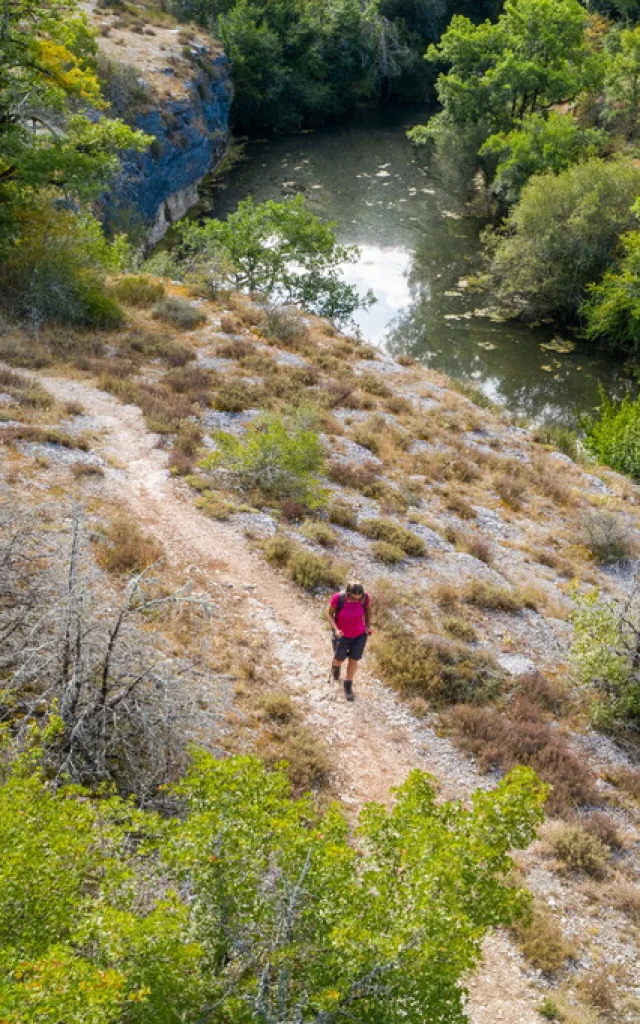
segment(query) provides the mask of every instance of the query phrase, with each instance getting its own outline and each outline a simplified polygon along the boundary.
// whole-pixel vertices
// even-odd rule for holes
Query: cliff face
[[[147,11],[143,18],[95,6],[89,9],[98,33],[103,91],[112,113],[155,138],[146,153],[124,153],[121,168],[108,193],[103,197],[101,213],[104,222],[113,229],[141,230],[149,247],[159,240],[173,222],[184,215],[197,200],[197,184],[218,165],[227,150],[229,114],[233,94],[230,63],[219,43],[199,29],[174,23],[149,25]]]
[[[185,95],[176,99],[165,97],[155,107],[141,112],[131,119],[134,125],[155,138],[149,150],[143,154],[133,153],[125,155],[120,171],[104,206],[105,223],[116,225],[127,219],[143,222],[145,239],[149,246],[160,240],[170,225],[185,214],[196,203],[198,183],[219,164],[227,149],[229,113],[232,97],[229,61],[224,54],[217,54],[188,84]]]

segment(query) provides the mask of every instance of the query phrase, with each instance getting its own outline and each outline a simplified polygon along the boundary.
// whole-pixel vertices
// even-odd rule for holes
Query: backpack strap
[[[336,609],[336,617],[343,609],[346,602],[346,593],[342,592],[339,595],[337,604]]]

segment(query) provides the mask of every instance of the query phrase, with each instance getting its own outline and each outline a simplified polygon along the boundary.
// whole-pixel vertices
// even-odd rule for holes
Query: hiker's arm
[[[341,635],[341,631],[338,629],[336,621],[336,608],[329,602],[327,609],[327,617],[330,624],[332,628],[337,635]]]
[[[371,600],[369,600],[366,605],[364,609],[366,629],[367,633],[371,633]]]

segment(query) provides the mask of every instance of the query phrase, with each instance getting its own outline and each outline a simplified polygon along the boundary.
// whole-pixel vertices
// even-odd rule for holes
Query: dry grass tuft
[[[334,459],[327,465],[327,474],[330,479],[341,486],[363,491],[371,487],[379,478],[380,470],[373,462],[359,463]]]
[[[516,591],[478,579],[472,579],[462,593],[462,600],[485,610],[495,610],[516,613],[522,610],[525,604],[520,594]]]
[[[515,925],[514,931],[525,957],[532,965],[546,974],[554,974],[564,966],[568,960],[576,956],[575,947],[566,939],[559,925],[546,909],[541,906],[535,906],[530,918]]]
[[[355,529],[357,524],[357,514],[354,508],[346,502],[342,501],[336,501],[328,508],[328,517],[330,522],[344,528]]]
[[[256,751],[268,767],[273,767],[284,762],[295,795],[311,790],[321,790],[328,787],[332,766],[328,751],[311,728],[304,724],[300,713],[291,699],[285,693],[273,693],[263,697],[262,706],[263,730],[256,742]]]
[[[115,573],[141,572],[163,556],[163,549],[154,539],[143,533],[137,522],[125,515],[117,516],[108,526],[104,540],[98,543],[97,563],[107,571]]]
[[[550,849],[568,871],[583,873],[597,879],[603,878],[606,872],[608,857],[608,849],[594,834],[577,824],[558,823],[551,828],[548,834],[547,841]]]
[[[336,546],[338,538],[334,531],[325,523],[312,520],[307,520],[303,525],[301,532],[307,539],[324,547],[332,548]]]
[[[404,561],[406,556],[404,550],[397,545],[383,541],[376,541],[371,546],[371,553],[376,560],[388,565],[395,565]]]
[[[426,552],[426,546],[423,540],[418,535],[389,519],[369,518],[359,521],[358,530],[364,535],[373,540],[379,541],[396,547],[406,554],[415,557],[423,556]]]
[[[71,473],[75,479],[82,479],[100,477],[104,477],[104,470],[101,465],[96,463],[76,462],[71,466]]]

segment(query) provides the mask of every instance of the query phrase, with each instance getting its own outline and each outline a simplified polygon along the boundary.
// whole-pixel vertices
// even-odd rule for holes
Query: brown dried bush
[[[242,325],[239,318],[229,313],[223,313],[220,319],[220,330],[224,333],[232,335],[241,333]]]
[[[379,518],[365,518],[358,523],[358,531],[370,539],[383,542],[396,547],[408,555],[415,557],[423,556],[426,551],[426,546],[423,540],[416,534],[392,520]]]
[[[577,820],[576,823],[596,838],[606,847],[613,851],[620,851],[623,847],[623,841],[617,825],[614,819],[609,815],[600,811],[593,811]]]
[[[462,598],[465,602],[486,610],[496,610],[514,613],[521,611],[524,606],[524,602],[518,592],[498,585],[474,578],[469,583],[463,592]]]
[[[342,486],[358,490],[369,487],[379,479],[380,471],[377,465],[372,462],[360,463],[334,459],[327,465],[327,474],[330,479]]]
[[[594,878],[601,879],[605,876],[608,857],[608,851],[604,844],[593,834],[577,824],[559,823],[553,827],[548,836],[548,841],[550,848],[563,864],[567,870],[586,874]]]
[[[495,477],[493,483],[494,489],[502,501],[509,507],[517,512],[522,506],[523,500],[526,490],[524,483],[520,480],[509,475],[505,474]]]
[[[104,469],[98,463],[76,462],[71,466],[71,472],[75,479],[79,479],[91,477],[104,477]]]
[[[536,905],[529,919],[517,923],[513,929],[525,957],[532,965],[546,974],[553,974],[563,967],[565,963],[576,955],[575,947],[566,939],[559,925],[546,908]]]
[[[336,501],[328,508],[328,517],[330,522],[334,524],[345,528],[354,529],[357,523],[357,514],[354,508],[346,502],[342,501]]]
[[[552,813],[565,813],[569,810],[596,802],[597,796],[593,775],[578,756],[573,753],[560,733],[539,717],[540,711],[520,700],[516,711],[517,719],[493,709],[462,706],[454,709],[447,715],[447,724],[462,749],[476,756],[481,768],[485,770],[497,767],[505,771],[517,764],[530,765],[543,780],[553,786],[546,805]]]
[[[607,888],[607,896],[613,906],[629,917],[636,926],[640,926],[640,890],[637,885],[631,882],[623,881],[615,884]]]
[[[120,515],[110,522],[105,532],[105,540],[98,542],[97,560],[99,565],[107,571],[117,573],[140,572],[159,560],[163,554],[163,549],[155,540],[143,532],[136,521],[125,515]]]

